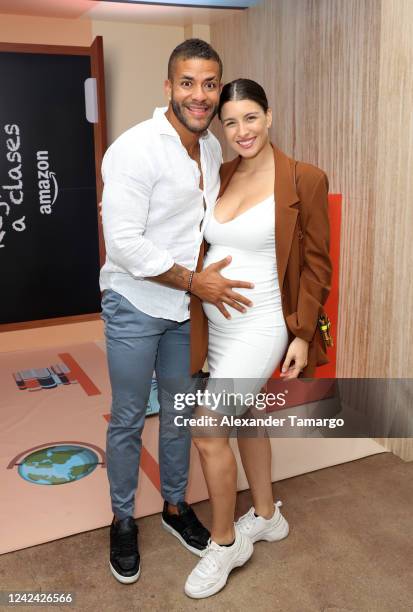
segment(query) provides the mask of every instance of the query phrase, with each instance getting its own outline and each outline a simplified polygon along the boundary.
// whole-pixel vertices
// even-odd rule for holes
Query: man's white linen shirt
[[[203,191],[199,187],[200,173],[197,163],[189,156],[176,131],[165,116],[166,108],[157,108],[151,119],[138,124],[125,132],[107,149],[102,164],[102,173],[104,184],[102,203],[102,216],[107,259],[100,272],[100,290],[111,289],[122,295],[139,310],[151,316],[182,322],[189,318],[189,296],[185,291],[172,288],[146,279],[164,273],[176,263],[194,271],[196,265],[205,227],[216,201],[220,185],[219,170],[223,159],[219,142],[210,131],[206,131],[200,139],[200,154],[203,179]]]

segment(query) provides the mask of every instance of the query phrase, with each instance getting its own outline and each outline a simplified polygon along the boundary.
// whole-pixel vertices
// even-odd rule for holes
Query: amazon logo
[[[52,214],[52,208],[57,199],[59,190],[55,172],[50,170],[49,159],[49,151],[37,151],[37,170],[39,194],[40,212],[43,214]]]

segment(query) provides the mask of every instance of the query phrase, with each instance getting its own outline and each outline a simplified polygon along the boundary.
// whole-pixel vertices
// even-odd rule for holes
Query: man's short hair
[[[186,40],[175,48],[171,54],[168,63],[168,79],[172,80],[175,62],[179,59],[190,59],[197,58],[216,61],[219,66],[219,76],[221,79],[223,70],[222,62],[218,54],[209,43],[197,38],[192,38]]]

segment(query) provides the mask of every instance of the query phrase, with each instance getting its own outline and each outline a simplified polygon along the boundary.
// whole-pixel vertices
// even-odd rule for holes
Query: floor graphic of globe
[[[96,453],[90,449],[85,447],[69,445],[58,445],[38,450],[26,456],[18,467],[18,473],[22,478],[31,483],[45,485],[56,485],[65,484],[79,480],[84,477],[89,475],[96,467],[99,463],[99,459]]]

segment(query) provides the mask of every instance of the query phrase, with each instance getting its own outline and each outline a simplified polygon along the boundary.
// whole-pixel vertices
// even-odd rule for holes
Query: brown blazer
[[[281,290],[283,314],[288,328],[290,342],[297,336],[309,342],[308,363],[301,376],[312,377],[316,366],[324,364],[328,362],[324,343],[317,324],[318,318],[329,295],[332,269],[329,254],[328,179],[323,171],[309,164],[294,161],[273,145],[275,168],[275,238],[278,279]],[[208,344],[208,325],[199,298],[191,294],[190,312],[191,324],[191,372],[196,373],[202,368],[207,356]],[[242,157],[238,157],[230,162],[224,163],[221,168],[221,185],[219,197],[224,193]],[[206,244],[202,243],[196,270],[201,271]]]

